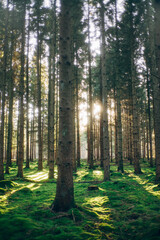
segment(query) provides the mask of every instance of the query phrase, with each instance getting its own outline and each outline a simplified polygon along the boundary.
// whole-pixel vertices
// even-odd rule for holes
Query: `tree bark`
[[[151,119],[151,115],[150,104],[151,106],[150,99],[150,90],[149,81],[148,68],[147,71],[147,88],[148,104],[148,122],[149,134],[149,138],[150,152],[150,156],[149,160],[150,164],[150,167],[153,167],[153,163],[152,148],[152,134]]]
[[[30,47],[29,49],[30,33],[29,27],[30,25],[30,10],[28,14],[29,14],[28,31],[27,48],[27,52],[26,69],[26,115],[27,113],[26,120],[26,168],[27,168],[31,167],[29,166],[30,162],[29,155],[29,53]]]
[[[157,77],[153,77],[153,89],[154,107],[154,111],[155,129],[155,142],[156,160],[156,181],[159,182],[160,182],[160,30],[159,26],[160,20],[160,2],[159,0],[155,0],[154,2],[155,12],[155,49],[156,57]]]
[[[88,160],[89,164],[89,168],[92,169],[93,169],[93,125],[92,127],[93,121],[93,108],[92,91],[92,79],[91,62],[91,47],[90,30],[90,13],[89,0],[88,1],[88,59],[89,67],[88,65],[89,77],[88,75],[89,79],[89,140],[89,145],[88,149],[89,153],[88,155],[89,159]]]
[[[121,91],[119,73],[119,55],[120,57],[119,48],[119,38],[118,27],[117,10],[117,0],[115,0],[115,18],[116,24],[115,28],[116,40],[116,57],[115,55],[116,63],[116,80],[117,98],[117,136],[118,154],[118,171],[124,172],[123,167],[123,162],[122,145],[122,130],[121,113],[121,101],[120,97],[121,95]]]
[[[108,112],[107,114],[108,106],[108,95],[107,97],[108,89],[106,75],[106,68],[105,43],[105,29],[104,8],[105,10],[103,0],[100,0],[100,4],[101,6],[100,10],[101,22],[101,45],[101,51],[102,55],[101,64],[102,84],[102,103],[103,109],[102,107],[103,115],[103,159],[104,177],[104,181],[110,180],[110,164],[109,145],[109,140],[108,121]]]
[[[49,146],[48,151],[49,151],[48,155],[49,157],[48,161],[49,165],[49,179],[53,179],[54,177],[54,123],[55,125],[54,121],[55,113],[54,115],[55,109],[55,63],[56,45],[56,0],[54,0],[54,2],[52,8],[53,25],[52,28],[54,30],[53,37],[51,40],[50,50],[49,63],[49,69],[50,67],[49,76],[49,118],[48,128],[49,144],[48,142]]]
[[[76,110],[77,116],[76,114],[77,126],[77,148],[76,146],[77,152],[77,167],[80,167],[80,131],[79,116],[79,91],[78,76],[78,69],[76,69]],[[76,59],[78,58],[77,56],[77,52],[76,55]]]
[[[41,107],[41,47],[40,30],[40,7],[38,2],[37,11],[37,54],[36,58],[37,72],[37,98],[38,116],[38,170],[42,170],[43,169],[42,154],[42,130]]]
[[[25,3],[23,3],[21,15],[22,22],[21,25],[21,32],[22,36],[21,39],[21,62],[20,81],[19,90],[20,108],[19,112],[20,118],[20,128],[19,130],[20,132],[18,146],[18,170],[17,177],[23,178],[23,170],[24,152],[24,104],[23,100],[24,102],[23,96],[24,98],[24,73],[25,55],[25,19],[26,7]]]
[[[59,148],[58,171],[58,175],[56,193],[55,199],[52,205],[52,209],[56,211],[66,211],[74,206],[74,199],[73,176],[73,144],[72,140],[73,126],[72,127],[73,119],[73,111],[71,103],[72,103],[72,93],[73,95],[72,88],[72,77],[71,70],[72,72],[71,57],[71,43],[72,39],[71,32],[72,25],[71,24],[71,16],[72,4],[73,4],[71,0],[61,0],[60,26],[60,47],[59,45],[60,52],[60,80],[59,87],[60,91],[59,114]]]
[[[135,67],[134,58],[134,38],[133,34],[134,30],[133,23],[133,5],[132,0],[129,4],[130,24],[130,64],[131,68],[130,71],[131,83],[131,87],[132,91],[131,92],[132,102],[132,106],[133,124],[133,143],[134,161],[134,170],[135,174],[140,174],[141,172],[140,164],[139,162],[140,158],[139,145],[139,128],[138,119],[137,98],[136,89],[137,81],[135,71],[136,71]]]
[[[3,62],[2,85],[2,96],[1,113],[1,118],[0,135],[0,180],[3,180],[4,178],[4,164],[3,166],[4,158],[4,130],[5,112],[5,93],[6,89],[7,71],[7,67],[8,49],[8,27],[9,9],[9,1],[7,0],[7,13],[5,21],[5,35],[4,44],[4,48],[3,52],[4,52]]]
[[[8,89],[9,87],[8,93],[9,91],[9,108],[8,125],[8,132],[7,149],[7,155],[6,170],[6,174],[9,174],[9,167],[11,166],[12,150],[12,138],[13,120],[13,70],[12,66],[13,60],[13,53],[15,41],[14,38],[14,29],[12,29],[11,44],[11,48],[10,65],[10,79]],[[14,5],[13,7],[13,21],[14,19]]]

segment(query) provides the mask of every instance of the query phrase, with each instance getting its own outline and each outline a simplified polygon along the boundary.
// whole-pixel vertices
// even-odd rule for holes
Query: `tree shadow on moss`
[[[137,176],[133,174],[130,175],[126,174],[114,173],[114,180],[109,182],[103,183],[101,185],[106,191],[108,197],[110,201],[108,202],[106,206],[111,208],[111,216],[114,222],[115,232],[117,236],[116,239],[120,239],[124,240],[129,239],[134,239],[139,240],[143,239],[147,240],[158,239],[160,238],[160,199],[156,196],[146,190],[148,185],[150,184],[147,180],[146,182],[147,176],[145,174]],[[136,180],[139,179],[139,182]]]

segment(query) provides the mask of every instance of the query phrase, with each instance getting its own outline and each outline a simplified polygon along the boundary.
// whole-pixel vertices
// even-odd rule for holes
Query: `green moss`
[[[2,188],[0,188],[0,195],[4,195],[5,194],[7,190]]]
[[[89,185],[93,185],[93,181],[101,181],[103,178],[103,172],[98,166],[93,170],[89,170],[85,161],[82,161],[82,168],[79,168],[77,172],[74,176],[75,182],[74,187],[76,207],[67,212],[67,216],[63,213],[55,213],[51,211],[50,206],[54,199],[56,190],[56,186],[55,181],[47,181],[48,169],[37,172],[37,163],[31,163],[31,169],[24,169],[25,179],[12,178],[16,175],[16,165],[13,164],[10,170],[10,175],[6,175],[7,183],[5,183],[1,189],[5,194],[0,195],[0,239],[7,240],[48,240],[69,239],[82,240],[86,239],[95,240],[105,239],[114,240],[135,240],[139,240],[143,239],[147,240],[158,239],[159,235],[160,217],[160,192],[159,185],[154,184],[155,173],[153,168],[148,168],[146,163],[142,164],[144,174],[136,176],[132,166],[125,164],[125,174],[117,172],[117,166],[111,164],[111,181],[98,183],[99,191],[87,191]]]
[[[1,180],[0,183],[0,188],[11,188],[15,186],[15,183],[13,181],[7,180]]]
[[[32,194],[32,192],[29,188],[25,187],[21,189],[14,192],[9,196],[9,200],[14,200],[15,198],[15,200],[19,198],[23,198],[21,199],[26,198],[24,197]]]
[[[17,216],[8,215],[1,217],[0,220],[0,239],[6,240],[10,239],[11,240],[17,240],[26,239],[29,234],[30,229],[32,229],[32,231],[35,227],[35,225],[30,218],[26,218],[26,216]]]
[[[107,223],[100,223],[98,226],[99,229],[106,232],[112,232],[114,230],[113,226]]]

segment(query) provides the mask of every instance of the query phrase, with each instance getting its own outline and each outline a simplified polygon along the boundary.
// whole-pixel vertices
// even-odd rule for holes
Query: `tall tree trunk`
[[[38,9],[38,14],[37,19],[38,17],[37,24],[37,93],[38,115],[38,170],[42,170],[43,169],[42,156],[42,134],[41,111],[41,42],[39,28],[40,28],[39,24],[39,20],[40,16],[39,17],[40,11],[39,13],[40,9]]]
[[[5,112],[5,92],[6,88],[7,74],[7,66],[8,48],[8,27],[9,9],[9,1],[7,0],[7,12],[5,22],[5,32],[4,45],[4,49],[3,66],[2,84],[2,96],[1,113],[1,118],[0,135],[0,180],[3,180],[4,178],[4,167],[3,163],[4,159],[4,130]]]
[[[12,66],[13,60],[13,53],[15,41],[14,40],[14,33],[12,28],[11,44],[11,48],[10,65],[10,74],[9,87],[8,85],[9,91],[8,89],[9,95],[9,109],[8,126],[8,133],[7,150],[7,156],[6,169],[6,173],[9,174],[9,167],[11,166],[12,150],[12,138],[13,120],[13,70]],[[13,8],[13,20],[14,18],[14,6]]]
[[[115,0],[115,16],[116,26],[115,30],[116,34],[116,57],[115,55],[116,62],[116,78],[117,96],[117,136],[118,154],[118,171],[124,172],[123,167],[123,163],[122,146],[122,130],[121,113],[121,101],[120,97],[121,93],[120,83],[119,72],[119,55],[120,57],[119,48],[119,38],[118,27],[117,10],[117,0]]]
[[[133,123],[132,118],[132,107],[131,100],[131,96],[129,96],[129,114],[128,112],[129,118],[129,144],[128,155],[128,159],[130,163],[131,166],[133,162],[133,148],[132,150],[133,142],[133,129],[132,124],[133,126],[132,121]]]
[[[71,31],[72,26],[71,23],[71,14],[73,1],[69,0],[61,0],[60,31],[60,81],[59,86],[60,90],[59,123],[59,149],[58,170],[58,174],[56,194],[52,207],[56,211],[66,211],[74,206],[74,199],[73,176],[73,145],[72,138],[73,128],[72,123],[73,123],[72,94],[73,94],[72,89],[72,80],[73,82],[71,71],[72,71],[71,50],[71,44],[72,40]]]
[[[19,128],[20,133],[18,145],[18,170],[17,177],[23,178],[23,170],[24,152],[24,104],[23,100],[24,94],[24,73],[25,55],[25,18],[26,6],[24,2],[23,4],[23,8],[21,14],[22,21],[21,30],[22,37],[21,47],[21,63],[20,80],[19,91],[20,105],[20,109],[19,113],[20,117],[20,130]]]
[[[103,110],[102,99],[102,74],[100,74],[100,101],[101,105],[100,118],[100,165],[102,169],[103,167],[103,112],[102,108]],[[99,60],[102,61],[102,59]]]
[[[79,116],[79,91],[78,76],[78,70],[76,67],[76,110],[77,116],[76,114],[77,126],[77,148],[76,146],[77,152],[77,167],[80,167],[80,131]],[[77,53],[76,55],[76,60],[77,58]]]
[[[55,113],[54,115],[55,109],[55,64],[56,46],[56,0],[54,0],[54,3],[52,3],[52,8],[53,24],[52,29],[53,27],[54,31],[53,39],[51,39],[50,51],[49,62],[50,73],[49,74],[49,120],[48,127],[49,133],[48,131],[49,141],[49,149],[48,147],[49,155],[48,153],[49,159],[48,158],[49,168],[49,179],[53,179],[54,177],[54,121]]]
[[[147,159],[149,163],[149,158],[150,160],[149,155],[149,133],[148,120],[147,123],[146,131],[147,135]]]
[[[55,161],[57,164],[58,154],[58,143],[59,139],[58,141],[59,135],[59,99],[58,101],[59,97],[59,82],[58,77],[57,77],[56,86],[56,140],[55,138],[56,144],[55,157]],[[59,74],[59,70],[57,65],[57,76],[58,76]]]
[[[17,136],[16,142],[17,140],[16,154],[16,165],[18,166],[19,151],[19,144],[20,130],[20,126],[19,128],[20,124],[20,116],[18,113],[17,126],[17,134],[16,138]],[[19,100],[18,102],[18,110],[19,108]]]
[[[49,84],[48,107],[48,112],[49,116],[48,120],[48,141],[49,139],[48,146],[48,153],[49,175],[49,179],[53,179],[54,177],[54,86],[55,83],[52,70],[52,47],[54,46],[50,46],[49,67]],[[52,42],[51,44],[54,42],[50,41]]]
[[[137,104],[136,87],[136,78],[134,74],[134,69],[133,56],[131,56],[131,72],[132,90],[132,94],[133,116],[133,143],[134,161],[134,168],[135,174],[140,174],[141,172],[140,164],[139,162],[140,158],[139,145],[139,133],[138,116]]]
[[[92,169],[93,169],[93,108],[92,91],[92,80],[91,63],[91,47],[90,30],[90,13],[89,0],[88,1],[88,59],[89,67],[88,65],[89,77],[88,75],[89,79],[89,145],[88,149],[89,153],[88,155],[89,159],[88,160],[89,164],[89,168]]]
[[[155,142],[156,160],[156,181],[159,182],[160,182],[160,30],[159,26],[160,20],[160,1],[158,0],[154,0],[155,14],[155,43],[156,61],[156,66],[158,70],[157,73],[152,73],[158,75],[158,76],[153,77],[153,90],[154,106],[154,110],[155,128]]]
[[[28,28],[28,32],[27,47],[27,51],[26,68],[26,115],[27,113],[26,120],[26,168],[27,168],[31,167],[28,165],[30,164],[29,157],[29,53],[30,47],[29,49],[30,33],[29,27],[30,25],[30,10],[28,14],[29,14]]]
[[[137,85],[136,72],[134,60],[134,37],[133,32],[134,34],[133,19],[133,5],[132,0],[129,4],[130,16],[130,30],[131,28],[130,35],[130,64],[131,68],[130,71],[131,83],[131,87],[132,91],[131,92],[132,102],[132,106],[133,124],[133,143],[134,161],[134,170],[135,174],[140,174],[141,172],[140,164],[139,159],[140,161],[139,143],[139,132],[138,115],[137,102],[136,85]]]
[[[75,108],[76,104],[75,106],[76,97],[75,99],[76,95],[76,81],[73,80],[77,77],[75,76],[74,61],[74,48],[73,31],[73,27],[72,27],[71,31],[71,33],[70,33],[72,37],[71,40],[71,64],[72,68],[71,70],[71,74],[72,94],[73,92],[71,100],[72,110],[71,114],[72,116],[72,121],[71,126],[72,124],[72,130],[73,132],[71,134],[72,138],[71,140],[73,143],[72,149],[73,163],[73,171],[76,172],[77,170],[76,153],[76,149],[75,151],[76,145],[76,137],[75,133],[76,135],[75,122]],[[71,26],[72,26],[73,26],[73,19],[71,16],[71,24],[70,22]]]
[[[101,38],[102,36],[101,51],[102,55],[101,64],[102,84],[102,102],[103,110],[102,108],[103,114],[103,159],[104,177],[104,181],[110,180],[110,165],[109,146],[109,140],[108,121],[108,112],[107,114],[108,106],[108,95],[107,97],[108,89],[106,75],[106,62],[105,49],[106,51],[105,44],[105,27],[104,22],[105,24],[104,13],[104,9],[105,9],[104,5],[103,0],[100,0],[101,8],[100,7],[101,25]]]
[[[115,161],[117,165],[118,163],[118,136],[117,121],[117,101],[116,90],[114,86],[114,103],[115,101],[114,107],[115,119],[114,120],[115,124],[115,128],[113,129],[115,129],[114,133],[115,131],[115,137],[114,135],[115,140],[115,144],[114,142],[115,148]]]
[[[110,144],[111,142],[110,151],[110,159],[112,163],[113,160],[113,142],[112,129],[112,122],[110,125]]]
[[[149,137],[150,153],[150,161],[149,159],[150,163],[150,167],[153,167],[153,158],[152,154],[153,156],[152,151],[152,132],[151,121],[151,117],[150,102],[150,89],[149,82],[148,67],[147,70],[147,88],[148,104],[148,113],[149,129]]]

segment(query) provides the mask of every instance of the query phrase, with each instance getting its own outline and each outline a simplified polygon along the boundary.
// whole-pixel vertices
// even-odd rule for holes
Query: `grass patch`
[[[143,163],[142,168],[143,174],[136,176],[131,165],[125,165],[125,173],[121,173],[117,172],[117,166],[111,164],[111,181],[107,182],[102,182],[103,176],[103,172],[98,166],[92,170],[88,169],[84,161],[74,176],[74,183],[75,199],[77,207],[71,209],[66,213],[55,213],[50,210],[50,206],[54,199],[56,190],[56,186],[55,181],[48,181],[48,170],[37,171],[37,163],[31,164],[31,169],[24,169],[24,179],[20,179],[16,178],[16,167],[14,164],[10,170],[11,174],[5,176],[6,181],[0,181],[0,239],[7,240],[56,240],[61,239],[72,240],[83,240],[87,239],[94,240],[106,239],[113,240],[130,240],[134,239],[139,240],[143,239],[148,240],[160,239],[160,186],[154,183],[155,173],[155,169],[147,167],[147,163]],[[98,190],[88,191],[88,187],[92,181],[97,181]]]

